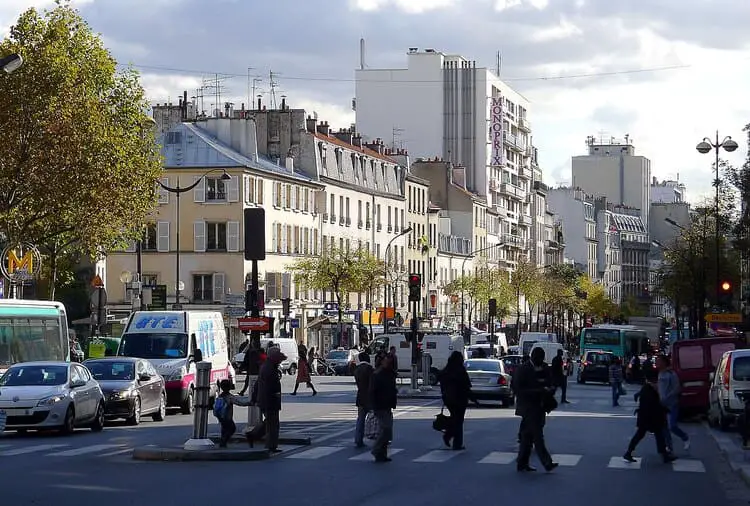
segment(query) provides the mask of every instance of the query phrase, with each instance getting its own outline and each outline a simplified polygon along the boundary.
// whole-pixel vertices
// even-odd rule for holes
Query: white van
[[[196,380],[195,351],[200,349],[204,361],[212,363],[210,382],[212,391],[210,396],[215,397],[216,384],[218,380],[229,379],[233,382],[234,371],[229,362],[226,331],[222,314],[216,311],[139,311],[131,314],[125,327],[118,350],[118,355],[148,359],[165,379],[167,395],[167,406],[181,407],[183,414],[189,414],[193,411],[195,384]]]
[[[535,343],[542,342],[554,343],[557,342],[557,338],[555,334],[543,332],[522,332],[519,341],[519,346],[521,354],[524,355],[530,354],[531,350],[534,346]]]
[[[431,354],[432,362],[428,380],[431,385],[437,385],[437,372],[446,366],[449,355],[458,350],[463,356],[464,352],[464,344],[462,336],[439,332],[418,332],[421,338],[420,345],[422,352]],[[372,341],[372,350],[382,349],[389,350],[391,346],[395,346],[399,373],[411,373],[411,344],[406,338],[404,333],[381,334]]]
[[[558,350],[563,350],[562,344],[551,342],[546,342],[540,341],[534,343],[531,350],[538,348],[543,349],[545,354],[545,361],[547,364],[551,364],[552,359],[557,356]]]
[[[737,421],[744,412],[745,403],[737,394],[750,394],[750,349],[738,349],[724,352],[715,372],[711,374],[711,383],[709,389],[709,405],[708,420],[711,425],[718,426],[724,430],[728,429],[731,424]],[[690,394],[691,392],[683,390],[682,395]]]
[[[296,374],[299,355],[299,351],[298,344],[294,338],[276,338],[272,339],[268,338],[264,338],[260,340],[262,349],[267,349],[269,343],[272,342],[274,346],[279,347],[281,351],[288,358],[280,364],[281,371],[292,375]]]

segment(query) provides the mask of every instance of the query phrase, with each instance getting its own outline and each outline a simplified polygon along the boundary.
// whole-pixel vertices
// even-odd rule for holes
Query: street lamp
[[[729,136],[725,137],[720,143],[718,129],[715,134],[715,141],[713,142],[709,137],[705,137],[696,147],[697,151],[703,154],[707,154],[713,149],[715,152],[715,179],[714,183],[715,187],[715,262],[716,273],[715,274],[715,286],[716,304],[718,305],[720,294],[720,281],[721,277],[720,270],[720,253],[719,255],[720,239],[719,222],[720,218],[719,205],[719,185],[720,181],[719,174],[719,156],[721,148],[730,153],[734,151],[738,148],[738,144]]]
[[[23,62],[23,58],[18,53],[13,53],[0,59],[0,68],[8,74],[13,72],[22,66]]]
[[[506,243],[499,243],[495,244],[481,248],[472,252],[463,260],[462,265],[461,274],[462,278],[461,293],[461,322],[462,332],[464,331],[465,327],[464,295],[465,295],[464,285],[465,285],[465,276],[464,272],[466,261],[473,257],[477,254],[493,248],[499,248],[503,247]]]
[[[388,278],[388,268],[389,250],[393,242],[397,239],[411,232],[413,227],[409,226],[389,241],[385,249],[384,278],[386,282],[385,292],[384,325],[384,333],[388,334],[388,320],[387,316],[389,303],[390,284],[387,282]],[[393,299],[395,310],[395,293]]]
[[[184,284],[180,279],[180,198],[182,194],[192,190],[207,176],[212,173],[221,170],[222,172],[221,181],[227,181],[231,180],[231,176],[227,173],[225,169],[211,169],[203,174],[190,185],[184,188],[179,185],[179,177],[175,188],[166,185],[159,180],[157,180],[161,188],[168,192],[176,195],[176,275],[175,286],[176,292],[175,299],[175,303],[179,308],[181,292],[184,288]]]

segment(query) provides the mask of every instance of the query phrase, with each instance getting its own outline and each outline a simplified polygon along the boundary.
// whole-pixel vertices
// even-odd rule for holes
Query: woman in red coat
[[[305,383],[308,388],[312,389],[312,394],[313,396],[317,394],[317,392],[311,380],[309,364],[308,365],[307,357],[300,355],[298,360],[297,369],[297,373],[295,385],[294,390],[291,395],[296,395],[298,388],[301,383]]]

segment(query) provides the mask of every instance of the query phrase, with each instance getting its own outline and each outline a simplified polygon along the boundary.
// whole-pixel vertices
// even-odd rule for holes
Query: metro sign
[[[246,317],[242,318],[238,318],[238,327],[241,332],[250,332],[255,331],[262,332],[270,330],[270,318],[266,317]]]

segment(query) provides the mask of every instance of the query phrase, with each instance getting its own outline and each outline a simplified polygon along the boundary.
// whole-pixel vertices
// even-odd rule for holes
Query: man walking
[[[370,363],[370,358],[367,353],[363,352],[358,355],[359,362],[354,371],[354,377],[357,389],[356,400],[356,405],[358,409],[358,413],[355,431],[355,445],[359,448],[364,447],[364,433],[366,416],[369,411],[370,399],[369,400],[371,377],[372,379],[374,369]]]
[[[266,448],[273,453],[277,453],[281,451],[278,447],[278,443],[280,427],[281,393],[281,373],[279,369],[281,362],[287,358],[279,349],[274,347],[269,349],[267,360],[260,369],[258,380],[258,387],[257,402],[265,418],[266,438]]]
[[[619,357],[614,357],[609,367],[609,380],[611,388],[612,402],[613,407],[619,407],[619,397],[623,394],[623,389],[622,385],[623,377],[622,365]]]
[[[564,353],[562,349],[559,349],[556,356],[552,359],[551,366],[553,385],[561,390],[561,404],[569,403],[566,397],[567,389],[567,376],[564,371],[563,358]]]
[[[370,387],[370,405],[378,422],[379,432],[371,452],[375,458],[375,462],[389,462],[392,460],[388,456],[387,447],[393,436],[393,415],[392,410],[396,408],[397,402],[396,374],[394,370],[391,355],[385,355],[372,375]]]
[[[532,446],[536,449],[537,455],[546,471],[550,472],[557,467],[546,447],[543,432],[546,419],[546,406],[550,402],[544,398],[552,396],[554,391],[548,366],[544,362],[544,350],[540,348],[533,348],[531,355],[531,361],[523,363],[517,370],[513,382],[516,388],[517,399],[515,415],[522,417],[520,433],[521,437],[517,459],[517,472],[532,472],[537,470],[529,465]],[[554,403],[554,397],[550,400]]]
[[[687,434],[678,426],[679,412],[679,401],[681,390],[680,380],[677,375],[671,367],[671,362],[669,357],[665,355],[659,355],[656,362],[656,366],[659,372],[658,377],[658,389],[661,402],[668,412],[668,427],[665,431],[665,441],[670,451],[674,451],[672,435],[673,433],[683,441],[685,451],[689,450],[690,446],[690,440]]]

